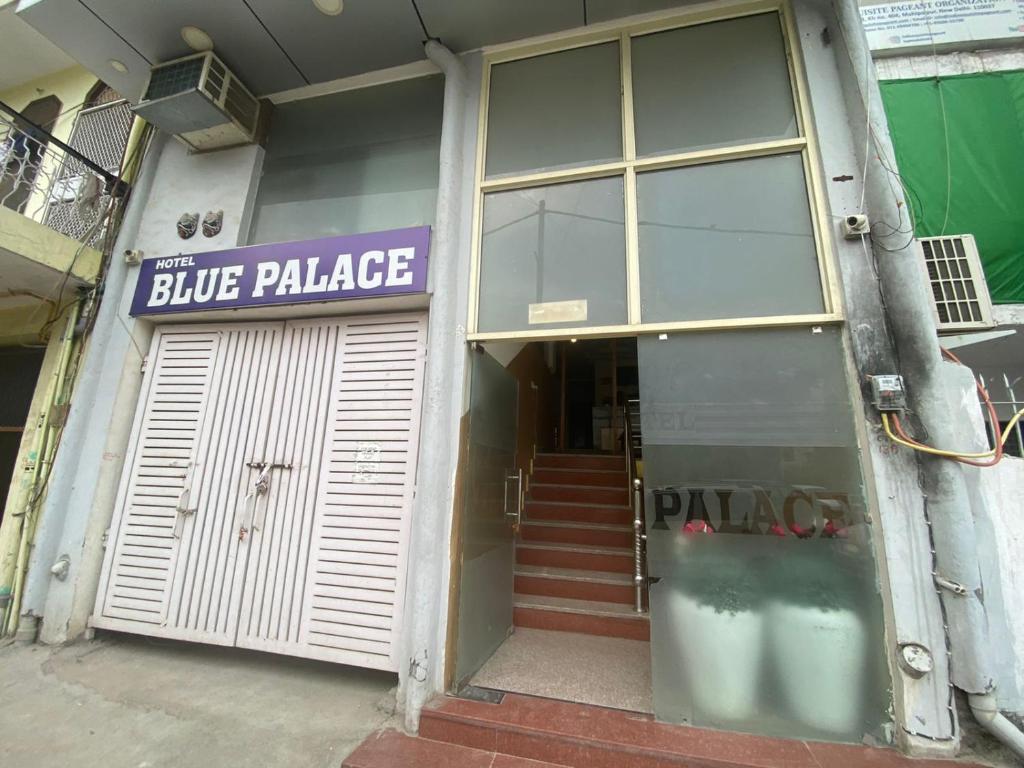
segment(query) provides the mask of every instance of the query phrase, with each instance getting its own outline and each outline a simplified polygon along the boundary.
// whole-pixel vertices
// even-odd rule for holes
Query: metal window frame
[[[792,7],[789,0],[757,0],[749,1],[705,3],[680,11],[661,12],[594,25],[588,29],[551,34],[530,40],[485,48],[479,111],[472,228],[468,341],[512,339],[561,339],[592,336],[621,336],[670,331],[699,331],[715,329],[767,327],[840,323],[843,319],[835,258],[828,222],[829,218],[803,60],[800,52]],[[636,185],[638,172],[785,154],[799,154],[803,165],[824,307],[823,313],[644,323],[641,317],[639,247]],[[624,184],[628,323],[622,325],[513,331],[479,332],[479,316],[483,206],[486,193],[621,175]],[[778,13],[790,79],[798,134],[795,138],[640,158],[636,156],[632,85],[631,38],[648,34],[766,13]],[[491,74],[494,65],[607,42],[619,43],[623,160],[571,168],[486,179],[485,175]]]

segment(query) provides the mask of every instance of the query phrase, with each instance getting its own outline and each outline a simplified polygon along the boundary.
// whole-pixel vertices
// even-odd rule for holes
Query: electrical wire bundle
[[[999,463],[1004,455],[1004,447],[1015,425],[1024,415],[1024,409],[1016,412],[1001,433],[997,413],[986,389],[979,380],[976,385],[991,424],[995,447],[986,452],[966,452],[946,450],[929,446],[912,438],[903,428],[898,415],[885,412],[881,413],[883,428],[889,439],[896,443],[924,453],[950,459],[963,464],[979,467],[990,467]],[[964,365],[952,352],[942,348],[943,355],[957,364]]]

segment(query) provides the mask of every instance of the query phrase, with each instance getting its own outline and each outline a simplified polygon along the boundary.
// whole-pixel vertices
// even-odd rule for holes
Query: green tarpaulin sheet
[[[897,163],[915,209],[918,236],[935,236],[943,234],[974,234],[994,303],[1024,303],[1024,70],[911,80],[882,81],[881,90],[896,151]]]

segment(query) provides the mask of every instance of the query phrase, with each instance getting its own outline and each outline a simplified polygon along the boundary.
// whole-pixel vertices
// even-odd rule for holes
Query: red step
[[[535,483],[531,483],[529,494],[530,500],[541,501],[566,502],[580,504],[586,504],[590,503],[606,505],[625,506],[629,504],[629,493],[625,487],[618,488],[571,485],[555,485]]]
[[[601,524],[619,524],[632,525],[633,517],[633,510],[628,506],[583,505],[566,502],[541,502],[528,500],[525,506],[525,518],[529,521],[556,521]]]
[[[520,529],[520,537],[525,541],[584,545],[589,546],[625,548],[633,546],[633,526],[617,525],[600,525],[590,524],[528,521],[523,523]]]
[[[498,705],[443,696],[434,700],[422,710],[419,731],[421,737],[497,753],[578,768],[822,768],[981,768],[977,765],[947,760],[909,759],[893,749],[777,738],[659,723],[648,715],[517,694],[506,694]]]
[[[631,605],[565,598],[516,594],[514,609],[514,625],[518,627],[585,634],[645,641],[650,640],[650,626],[647,614],[637,614]]]
[[[634,588],[631,576],[627,574],[519,565],[515,572],[515,593],[521,595],[536,595],[632,605],[635,599]]]
[[[565,768],[555,764],[467,747],[447,741],[411,736],[389,729],[376,732],[367,737],[342,764],[342,768]]]
[[[628,487],[628,476],[624,468],[620,470],[599,470],[587,469],[535,467],[530,482],[537,484],[571,485],[594,486],[624,488]]]
[[[621,471],[627,469],[624,455],[592,454],[578,454],[564,453],[558,454],[540,453],[535,456],[534,464],[535,468],[541,467],[545,468],[615,470]]]
[[[593,571],[604,571],[633,574],[634,569],[634,554],[632,549],[595,547],[585,546],[520,542],[516,547],[516,560],[518,564]]]

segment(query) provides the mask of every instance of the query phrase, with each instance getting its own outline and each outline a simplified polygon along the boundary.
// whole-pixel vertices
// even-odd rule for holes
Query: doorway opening
[[[25,429],[44,356],[44,349],[28,347],[0,347],[0,392],[4,393],[3,401],[0,405],[0,502],[6,501],[17,473],[18,460]],[[0,503],[0,520],[4,518],[5,504]]]
[[[788,737],[855,742],[880,736],[888,705],[879,594],[853,415],[847,389],[839,328],[795,328],[653,334],[630,338],[475,345],[458,529],[461,573],[451,690],[506,691],[652,714],[660,721]]]
[[[483,689],[526,694],[648,713],[652,712],[648,618],[643,600],[637,601],[632,480],[643,467],[632,446],[639,446],[637,341],[633,338],[478,345],[474,354],[465,503],[461,522],[463,566],[455,688],[472,692]]]

